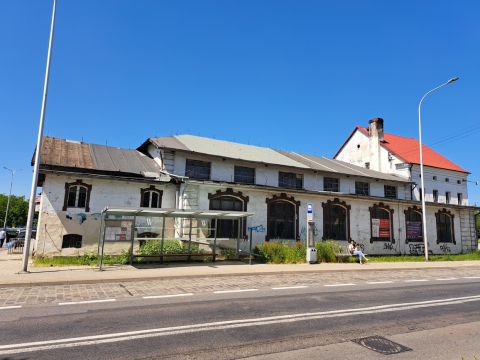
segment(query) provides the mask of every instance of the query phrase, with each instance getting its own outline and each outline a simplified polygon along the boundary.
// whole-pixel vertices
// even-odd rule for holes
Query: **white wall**
[[[424,166],[425,180],[426,202],[433,201],[433,189],[438,190],[439,194],[439,202],[445,203],[445,192],[450,190],[451,196],[451,204],[457,204],[457,194],[462,193],[464,202],[460,205],[468,205],[468,195],[466,182],[468,174],[461,172]],[[364,167],[366,162],[371,162],[370,158],[371,154],[368,135],[357,129],[336,157],[335,159],[347,162],[356,165]],[[408,166],[398,170],[395,165],[403,163],[403,160],[394,155],[382,146],[380,146],[380,171],[386,173],[398,176],[404,179],[410,179],[418,184],[413,193],[413,199],[418,201],[420,200],[418,188],[421,187],[420,178],[420,165],[413,165],[411,172]],[[397,194],[404,194],[397,196],[402,199],[409,199],[409,189],[397,189]],[[433,180],[433,176],[437,176],[437,181]],[[449,178],[449,183],[445,182],[445,178]],[[461,185],[457,184],[457,180],[461,180]]]
[[[107,206],[140,207],[141,188],[147,188],[153,185],[159,190],[163,190],[162,207],[175,208],[175,186],[171,184],[130,182],[89,178],[78,176],[60,176],[48,174],[43,184],[40,216],[37,234],[36,247],[40,253],[44,251],[43,244],[45,239],[45,253],[60,252],[65,255],[97,250],[98,236],[100,228],[100,213]],[[85,183],[93,186],[90,195],[90,210],[87,214],[84,208],[67,208],[67,211],[63,211],[65,192],[65,183],[75,182],[79,178]],[[82,235],[82,249],[76,249],[72,248],[62,249],[63,236],[67,234],[77,234]]]
[[[445,191],[450,191],[451,195],[451,204],[458,204],[457,198],[457,194],[461,192],[463,199],[462,204],[458,205],[468,205],[468,195],[467,182],[462,180],[467,180],[468,174],[460,172],[424,166],[424,181],[426,197],[424,201],[433,202],[433,190],[438,190],[439,199],[438,200],[439,203],[446,203]],[[412,181],[416,182],[415,199],[420,200],[418,189],[421,187],[420,166],[418,165],[413,165],[412,170]],[[437,176],[437,180],[433,180],[433,176]],[[445,178],[449,178],[449,182],[446,182]],[[456,183],[460,179],[461,184]]]
[[[256,213],[247,220],[247,226],[257,228],[253,233],[253,241],[254,245],[263,243],[268,230],[267,207],[266,199],[285,192],[289,196],[293,196],[295,200],[301,202],[299,213],[299,234],[302,240],[306,240],[306,232],[307,224],[306,220],[307,204],[312,202],[314,209],[314,220],[316,224],[316,237],[319,241],[323,235],[323,212],[322,203],[338,197],[351,206],[350,219],[350,226],[351,238],[361,245],[366,253],[373,254],[410,254],[420,243],[405,244],[405,232],[406,228],[404,210],[414,205],[410,203],[402,203],[386,199],[372,200],[342,198],[341,195],[329,196],[318,194],[319,195],[293,194],[283,190],[271,191],[228,186],[205,185],[201,184],[197,186],[200,209],[208,209],[209,205],[208,194],[213,194],[218,190],[226,191],[228,187],[232,188],[234,192],[241,191],[243,196],[249,196],[247,211]],[[437,233],[435,213],[442,207],[434,206],[427,206],[427,233],[429,241],[429,250],[436,254],[447,253],[462,253],[462,247],[459,211],[455,209],[449,209],[454,215],[454,227],[456,243],[436,244]],[[370,243],[371,232],[370,227],[370,215],[369,208],[381,202],[388,205],[394,210],[392,221],[393,225],[395,244],[385,241]],[[248,250],[248,244],[241,241],[241,248],[244,252]]]

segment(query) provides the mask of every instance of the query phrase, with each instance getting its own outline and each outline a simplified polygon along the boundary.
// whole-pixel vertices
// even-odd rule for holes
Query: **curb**
[[[176,275],[152,276],[139,276],[119,278],[87,279],[66,279],[38,281],[26,281],[7,283],[0,283],[0,288],[25,287],[52,286],[86,284],[113,283],[135,282],[142,281],[157,281],[179,279],[210,278],[216,278],[242,276],[288,275],[311,273],[339,273],[357,271],[365,272],[384,271],[408,271],[450,269],[455,270],[459,268],[464,269],[477,269],[480,265],[476,266],[434,266],[426,268],[424,267],[400,268],[374,269],[363,268],[351,269],[326,269],[298,270],[284,271],[286,270],[272,271],[244,272],[229,273],[207,274]]]

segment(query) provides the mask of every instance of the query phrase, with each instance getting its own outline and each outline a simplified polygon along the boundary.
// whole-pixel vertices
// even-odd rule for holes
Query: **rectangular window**
[[[457,184],[461,184],[461,180],[457,180]]]
[[[339,192],[339,179],[337,178],[333,178],[325,177],[324,180],[324,191]]]
[[[356,181],[355,184],[355,194],[360,195],[369,196],[369,183]]]
[[[433,176],[433,180],[437,180],[437,176]]]
[[[384,185],[384,197],[387,198],[393,198],[393,199],[397,198],[396,188],[397,187],[393,186]]]
[[[449,178],[445,178],[445,181],[448,182],[449,182]]]
[[[422,201],[422,197],[423,191],[422,193],[422,188],[419,188],[419,201]]]
[[[238,166],[234,166],[234,182],[253,184],[255,183],[255,170],[254,168]]]
[[[462,205],[462,193],[458,193],[457,196],[458,205]]]
[[[301,174],[291,173],[279,172],[279,187],[289,188],[294,189],[302,189],[303,187],[303,175]]]
[[[187,176],[191,178],[204,180],[208,180],[210,179],[210,175],[211,163],[197,160],[193,160],[187,159],[186,161],[186,165],[185,176]]]
[[[438,190],[433,190],[433,202],[437,203],[438,201]]]
[[[446,192],[445,195],[447,205],[448,204],[450,204],[451,195],[450,192]]]

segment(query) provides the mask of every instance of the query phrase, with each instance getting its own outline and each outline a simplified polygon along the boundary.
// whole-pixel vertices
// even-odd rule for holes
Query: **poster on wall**
[[[383,238],[390,238],[390,220],[388,219],[372,219],[372,237]]]
[[[123,221],[112,221],[106,220],[105,227],[105,241],[131,241],[132,225],[133,222],[131,220]]]
[[[422,240],[422,222],[412,221],[407,221],[407,239],[410,240]]]

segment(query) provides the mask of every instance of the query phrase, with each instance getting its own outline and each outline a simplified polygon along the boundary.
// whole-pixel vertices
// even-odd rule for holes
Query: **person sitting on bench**
[[[362,257],[367,261],[369,261],[362,252],[363,251],[359,251],[355,244],[354,240],[350,240],[350,243],[348,247],[349,252],[354,255],[358,255],[359,256],[360,264],[362,264]]]

